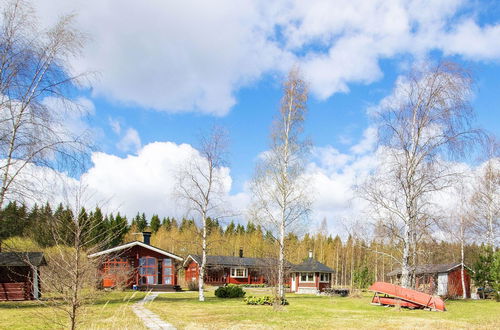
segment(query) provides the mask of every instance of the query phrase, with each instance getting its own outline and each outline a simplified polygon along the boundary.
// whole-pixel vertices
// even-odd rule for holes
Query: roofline
[[[474,273],[476,272],[466,265],[462,263],[457,263],[456,265],[443,271],[429,272],[425,271],[421,272],[418,273],[421,274],[432,274],[447,273],[463,264],[466,269]],[[401,269],[397,269],[388,273],[385,275],[390,277],[400,275],[402,274],[402,270]],[[395,274],[390,274],[393,273]]]
[[[194,261],[199,265],[199,264],[191,254],[189,255],[185,258],[185,259],[183,263],[183,267],[186,267],[187,265],[188,260],[190,259]]]
[[[130,248],[137,245],[151,250],[166,256],[176,259],[180,261],[181,261],[185,260],[181,257],[156,247],[144,243],[139,241],[132,241],[134,242],[127,243],[119,246],[95,253],[92,254],[87,257],[91,258],[96,257],[107,254],[125,249]]]
[[[464,268],[466,268],[470,271],[474,272],[475,273],[473,270],[464,264],[463,263],[458,263],[458,264],[452,267],[445,271],[446,272],[448,272],[462,265],[463,264]]]

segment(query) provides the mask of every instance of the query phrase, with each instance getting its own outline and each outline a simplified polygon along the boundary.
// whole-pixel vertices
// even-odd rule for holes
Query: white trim
[[[137,241],[135,241],[112,248],[99,252],[92,254],[87,257],[91,258],[96,257],[107,254],[125,249],[130,248],[137,245],[153,251],[158,253],[178,260],[182,262],[183,258],[167,252],[153,246],[145,244],[145,243]]]
[[[230,277],[235,278],[247,278],[248,276],[248,269],[244,267],[231,267],[230,270]],[[242,276],[233,276],[233,271],[240,270],[240,269],[244,271],[244,275]]]
[[[189,259],[193,260],[195,263],[199,265],[199,264],[196,260],[196,259],[191,256],[193,255],[188,255],[185,260],[183,264],[183,267],[187,267]]]
[[[299,274],[299,283],[315,283],[316,281],[316,276],[315,272],[299,272],[300,276]],[[303,281],[302,278],[302,274],[313,274],[312,278],[314,279],[311,281]]]
[[[33,287],[34,285],[33,292],[34,299],[38,300],[40,297],[38,278],[38,269],[37,267],[33,267]]]

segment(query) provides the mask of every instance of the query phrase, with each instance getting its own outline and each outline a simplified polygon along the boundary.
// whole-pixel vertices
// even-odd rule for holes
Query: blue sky
[[[166,173],[160,182],[172,182],[167,165],[163,170],[152,163],[170,164],[184,157],[180,144],[195,145],[199,132],[215,123],[227,127],[230,134],[230,178],[233,183],[228,194],[243,209],[249,199],[245,184],[251,179],[256,157],[267,148],[270,126],[279,106],[282,78],[293,65],[299,65],[311,89],[305,132],[317,148],[310,168],[324,179],[313,215],[314,219],[347,217],[351,208],[352,187],[368,168],[374,148],[356,152],[353,147],[361,143],[373,147],[373,137],[369,135],[370,120],[366,111],[391,93],[396,79],[412,66],[424,61],[454,60],[471,69],[476,80],[475,98],[471,100],[477,115],[477,125],[500,136],[500,9],[496,1],[303,1],[214,1],[209,4],[192,1],[153,1],[149,2],[121,1],[119,7],[112,1],[81,1],[43,0],[36,4],[42,23],[49,25],[62,13],[76,12],[76,25],[90,37],[81,57],[73,61],[72,71],[99,71],[98,78],[80,92],[93,108],[86,125],[92,130],[100,153],[95,155],[93,168],[85,175],[92,180],[113,186],[121,179],[132,182],[120,192],[113,192],[113,209],[130,214],[139,211],[164,214],[179,212],[153,198],[168,188],[150,185],[151,193],[137,194],[144,172]],[[153,142],[171,143],[169,156],[147,159],[140,153]],[[127,163],[141,160],[145,168]],[[111,188],[99,193],[107,198]]]

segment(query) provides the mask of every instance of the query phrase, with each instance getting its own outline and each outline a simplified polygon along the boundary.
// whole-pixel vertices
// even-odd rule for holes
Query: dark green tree
[[[150,224],[150,228],[153,233],[156,233],[160,227],[161,226],[161,222],[159,216],[155,214],[154,214],[151,219]]]

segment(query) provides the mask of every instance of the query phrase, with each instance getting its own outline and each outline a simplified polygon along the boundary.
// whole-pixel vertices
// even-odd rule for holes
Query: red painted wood
[[[368,289],[371,291],[382,293],[414,303],[421,305],[422,308],[427,307],[431,308],[436,310],[445,311],[445,305],[442,299],[436,296],[432,296],[425,293],[410,289],[404,288],[400,286],[384,282],[376,282]]]
[[[462,297],[463,293],[462,283],[461,278],[461,267],[457,267],[457,268],[448,273],[448,292],[447,296],[456,297]],[[470,298],[470,285],[471,281],[469,273],[465,267],[464,272],[464,278],[465,282],[466,294],[467,298]]]
[[[139,259],[143,257],[153,257],[157,259],[164,259],[169,257],[141,246],[134,246],[130,248],[121,251],[117,254],[109,256],[110,258],[117,257],[125,258],[132,269],[129,273],[129,278],[127,281],[127,286],[131,288],[133,284],[140,285],[139,263]],[[102,283],[103,287],[114,287],[116,284],[116,275],[113,274],[106,269],[106,261],[101,264],[100,270],[102,277]],[[173,267],[172,268],[173,275],[171,284],[176,285],[178,281],[177,278],[177,273],[175,269],[176,260],[171,258]]]
[[[0,301],[24,300],[30,300],[34,298],[32,292],[31,293],[32,288],[29,282],[13,282],[9,283],[0,283]]]

